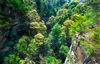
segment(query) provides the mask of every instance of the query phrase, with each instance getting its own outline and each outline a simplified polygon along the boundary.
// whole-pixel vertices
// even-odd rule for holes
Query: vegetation
[[[11,0],[1,0],[0,5],[0,45],[1,43],[5,44],[0,49],[0,64],[63,64],[65,60],[66,57],[68,57],[68,52],[70,47],[73,40],[74,38],[77,42],[78,40],[81,44],[80,45],[84,46],[85,51],[90,55],[96,55],[96,53],[100,53],[100,51],[98,51],[100,48],[100,10],[100,4],[98,0],[96,1],[93,0],[93,1],[81,3],[73,1],[74,2],[66,2],[63,0],[56,1],[54,0]],[[78,32],[81,39],[76,39],[75,34],[77,32]],[[87,34],[90,36],[87,38],[83,35]],[[44,21],[43,18],[46,19],[48,19],[48,21]]]

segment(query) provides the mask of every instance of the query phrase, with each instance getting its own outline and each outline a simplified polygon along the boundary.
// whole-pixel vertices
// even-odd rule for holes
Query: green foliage
[[[42,50],[44,51],[43,55],[45,56],[52,55],[52,51],[54,50],[51,49],[51,45],[49,39],[50,38],[44,38]]]
[[[79,11],[80,14],[83,15],[86,13],[86,8],[84,4],[78,4],[76,7]]]
[[[51,16],[50,18],[49,16],[49,19],[46,23],[46,24],[51,26],[52,28],[54,26],[55,22],[55,16]]]
[[[40,27],[39,23],[37,22],[31,22],[30,24],[30,28],[33,29],[39,29]]]
[[[94,1],[93,0],[92,4],[96,5],[100,3],[98,1]]]
[[[31,10],[31,6],[27,6],[23,7],[23,10],[26,11]]]
[[[63,38],[62,36],[61,38],[60,37],[61,32],[61,27],[58,23],[54,25],[51,31],[51,34],[50,32],[48,39],[49,37],[49,43],[51,43],[51,49],[52,47],[54,54],[55,52],[55,54],[57,57],[59,53],[59,49],[61,45],[63,42],[60,42],[63,40],[61,40],[62,37]],[[58,39],[60,38],[60,39],[60,40]]]
[[[79,13],[79,9],[75,7],[72,9],[73,13],[74,14]]]
[[[84,27],[92,28],[93,24],[93,22],[88,20],[84,22],[83,23]]]
[[[28,46],[27,51],[28,54],[32,55],[36,55],[38,51],[37,48],[37,47],[34,43],[34,42],[33,38]]]
[[[63,23],[68,17],[68,10],[66,9],[60,9],[59,11],[58,9],[57,15],[55,21],[56,22],[60,23],[58,24],[63,24]],[[70,15],[70,14],[69,13],[69,15]]]
[[[28,46],[27,51],[28,58],[31,60],[32,59],[36,60],[37,58],[38,51],[38,47],[37,47],[35,43],[34,45],[34,39],[32,39]],[[32,56],[32,57],[31,58],[31,56]]]
[[[31,22],[40,22],[40,17],[37,12],[36,10],[31,10],[33,11],[30,11],[27,15]]]
[[[93,32],[93,36],[92,34],[93,37],[93,40],[99,44],[100,44],[100,27],[96,27]]]
[[[27,49],[28,41],[30,41],[28,36],[23,36],[23,37],[19,39],[19,41],[14,47],[14,49],[18,50],[19,53],[23,53],[26,54]]]
[[[72,14],[72,10],[70,9],[68,9],[68,18],[71,19]]]
[[[43,21],[39,23],[40,26],[38,32],[39,33],[43,34],[45,37],[46,35],[47,31],[46,33],[47,28],[44,22],[45,21]]]
[[[49,15],[52,11],[52,9],[51,11],[48,5],[52,6],[49,4],[47,4],[47,1],[41,1],[40,4],[40,10],[39,10],[41,14],[41,15],[45,16]]]
[[[22,2],[19,0],[7,0],[7,2],[11,5],[9,6],[13,6],[18,9],[22,10],[23,9]]]
[[[95,54],[99,51],[96,51],[100,49],[100,45],[99,47],[100,44],[94,45],[90,44],[89,43],[85,41],[81,41],[81,44],[85,46],[85,49],[88,54]]]
[[[68,10],[66,9],[61,9],[57,12],[57,16],[59,16],[63,15],[68,16]]]
[[[70,8],[68,3],[67,3],[63,5],[63,8],[68,9]]]
[[[59,24],[55,24],[54,27],[53,27],[51,32],[54,37],[54,38],[58,38],[59,35],[61,31],[61,26]]]
[[[76,30],[77,31],[82,32],[84,29],[84,27],[82,23],[78,22],[74,24],[70,27],[70,29],[69,33],[70,31],[70,35],[74,34]]]
[[[22,0],[22,2],[23,2],[25,6],[32,5],[34,1],[35,0]]]
[[[21,2],[18,0],[14,1],[16,0],[10,0],[11,3],[16,7],[20,7],[21,6]]]
[[[40,33],[39,33],[35,35],[34,38],[34,45],[35,43],[38,47],[39,46],[43,45],[44,36]]]
[[[0,20],[0,28],[9,29],[10,27],[9,21],[8,23],[6,20]]]
[[[62,57],[62,55],[67,56],[68,56],[68,52],[69,50],[67,46],[61,45],[59,52],[61,55]]]
[[[73,15],[71,19],[75,22],[72,26],[71,24],[70,30],[70,34],[76,33],[75,32],[75,31],[79,31],[80,32],[84,31],[85,27],[85,25],[83,24],[86,20],[85,16],[81,16],[81,15],[76,14],[74,15]]]
[[[79,14],[75,14],[70,18],[75,22],[84,22],[86,20],[85,16],[83,16]]]
[[[65,45],[66,43],[65,42],[67,37],[65,32],[62,32],[59,37],[59,41],[58,41],[62,46],[62,44]]]
[[[40,33],[44,35],[45,37],[46,35],[47,31],[46,33],[47,28],[43,20],[41,21],[43,22],[31,22],[30,24],[30,28],[34,31],[32,32],[37,32],[34,34]],[[33,36],[33,35],[32,34],[32,36]]]
[[[76,2],[74,1],[70,3],[69,6],[71,9],[72,9],[78,5],[79,3],[80,2]]]
[[[44,4],[42,5],[46,5],[46,2],[45,1],[41,2]]]
[[[14,54],[11,54],[7,57],[5,57],[4,62],[3,64],[19,64],[20,58],[18,55]]]
[[[66,26],[68,28],[75,23],[75,22],[71,20],[67,20],[64,22],[64,26]]]
[[[48,57],[44,57],[44,58],[46,62],[46,64],[61,64],[61,60],[56,59],[55,57],[49,56]]]
[[[15,43],[11,41],[10,41],[6,43],[5,42],[5,46],[13,46]]]

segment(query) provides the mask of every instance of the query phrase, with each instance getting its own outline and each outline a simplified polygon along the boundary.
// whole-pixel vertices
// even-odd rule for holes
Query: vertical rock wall
[[[75,33],[75,37],[76,39],[73,39],[71,44],[70,49],[68,53],[70,55],[68,57],[66,57],[65,62],[64,64],[100,64],[100,60],[99,60],[100,59],[100,54],[96,54],[95,56],[94,55],[90,55],[86,53],[85,47],[81,45],[80,41],[78,41],[78,40],[82,40],[82,38],[80,36],[78,32]],[[84,37],[86,38],[88,36],[85,35]],[[78,39],[78,40],[77,39]]]

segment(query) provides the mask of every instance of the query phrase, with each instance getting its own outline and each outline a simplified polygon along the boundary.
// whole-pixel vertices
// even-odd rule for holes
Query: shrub
[[[100,44],[100,27],[96,27],[93,32],[93,37],[94,41]]]
[[[75,22],[84,22],[86,20],[85,16],[81,16],[80,14],[75,14],[70,18]]]
[[[80,22],[78,22],[76,23],[72,25],[71,25],[69,33],[70,33],[70,35],[74,34],[76,30],[77,31],[80,32],[84,31],[84,25]]]
[[[67,46],[61,45],[59,52],[60,54],[66,56],[64,57],[68,56],[68,52],[69,50]]]
[[[7,57],[5,57],[3,64],[19,64],[20,62],[20,57],[17,55],[15,54],[11,54]]]
[[[44,61],[45,60],[47,64],[61,64],[61,60],[56,59],[55,57],[49,56],[48,57],[44,57]]]
[[[29,42],[27,41],[31,41],[30,40],[28,36],[22,36],[22,38],[20,38],[18,43],[14,46],[14,50],[15,48],[19,53],[23,53],[26,54],[27,48],[27,46]]]

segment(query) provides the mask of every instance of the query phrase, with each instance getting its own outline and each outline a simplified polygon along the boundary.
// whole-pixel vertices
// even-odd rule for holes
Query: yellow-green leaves
[[[37,33],[42,33],[44,36],[46,33],[47,27],[45,26],[44,21],[42,22],[31,22],[30,24],[30,28],[34,30],[35,29],[39,32]]]
[[[39,29],[40,27],[39,23],[37,22],[31,22],[30,24],[30,28],[35,29]]]
[[[39,46],[43,44],[44,36],[40,33],[39,33],[35,35],[34,38],[34,40],[35,38],[34,43]]]
[[[75,23],[75,22],[71,20],[67,20],[64,22],[64,26],[68,27],[68,28]]]
[[[36,10],[31,10],[33,11],[30,11],[27,15],[31,22],[40,22],[40,17],[37,12]]]
[[[49,19],[46,24],[48,25],[52,24],[50,25],[54,24],[55,16],[51,16],[50,18],[49,16]]]
[[[57,12],[57,16],[59,16],[63,15],[68,16],[68,10],[66,9],[61,9]]]

